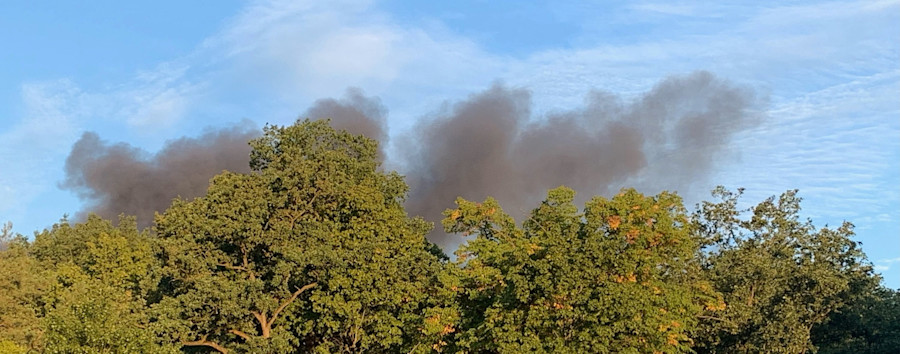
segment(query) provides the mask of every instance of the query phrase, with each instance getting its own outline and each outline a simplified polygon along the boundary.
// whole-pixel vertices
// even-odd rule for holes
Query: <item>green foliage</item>
[[[51,285],[50,274],[32,257],[28,255],[27,242],[19,238],[20,242],[11,244],[9,248],[0,252],[0,299],[0,344],[0,354],[6,351],[13,353],[19,350],[41,350],[43,341],[43,332],[40,321],[43,311],[44,297]]]
[[[111,287],[96,280],[91,279],[78,282],[58,293],[44,320],[47,346],[45,352],[52,353],[155,353],[174,352],[174,348],[166,348],[156,345],[154,336],[143,326],[144,319],[140,308],[135,309],[131,296],[120,288]]]
[[[89,278],[98,280],[104,284],[132,292],[135,298],[140,298],[154,290],[158,279],[158,264],[153,249],[155,240],[148,233],[138,231],[134,217],[120,217],[118,226],[91,213],[84,223],[72,225],[65,219],[55,225],[50,229],[36,235],[30,253],[45,265],[58,268],[72,268]],[[64,271],[60,280],[66,284]]]
[[[144,328],[146,321],[146,295],[155,290],[158,281],[155,275],[158,266],[152,250],[152,240],[147,233],[138,232],[133,218],[121,218],[117,226],[92,214],[84,223],[70,224],[65,218],[50,229],[37,234],[32,245],[26,242],[5,252],[3,259],[17,264],[11,267],[19,272],[6,273],[19,288],[0,292],[0,296],[9,296],[21,303],[19,316],[3,316],[3,321],[19,319],[15,326],[22,332],[15,341],[21,346],[52,353],[86,353],[103,352],[114,353],[163,351]],[[3,331],[14,335],[17,331]]]
[[[873,289],[865,289],[855,301],[839,311],[832,313],[827,322],[813,328],[812,337],[820,353],[832,353],[836,354],[865,352],[866,353],[900,353],[900,292],[882,287]]]
[[[23,347],[10,340],[5,340],[0,340],[0,354],[24,354],[28,351]]]
[[[82,223],[71,224],[65,219],[55,225],[50,229],[37,234],[29,253],[46,268],[52,270],[56,285],[51,297],[83,282],[91,282],[113,288],[129,294],[131,300],[143,307],[147,298],[155,291],[158,283],[160,266],[153,249],[156,241],[146,232],[137,231],[134,217],[120,217],[118,225],[92,214]]]
[[[375,141],[330,128],[326,122],[303,122],[287,127],[266,127],[264,136],[251,142],[251,174],[223,173],[213,179],[206,196],[191,201],[177,200],[168,211],[157,217],[157,233],[165,243],[159,256],[167,264],[166,297],[155,308],[158,333],[186,345],[255,352],[322,351],[409,351],[422,342],[429,332],[425,327],[427,314],[447,312],[431,303],[441,265],[423,237],[430,227],[420,219],[409,219],[402,207],[407,188],[399,174],[378,172],[377,147]]]
[[[836,229],[815,229],[809,221],[801,221],[799,217],[800,201],[795,191],[788,191],[778,198],[772,197],[747,210],[740,210],[736,207],[740,193],[732,193],[720,187],[713,193],[722,199],[719,203],[704,202],[696,216],[702,238],[708,246],[705,258],[706,274],[718,290],[723,293],[727,306],[723,314],[706,323],[699,348],[701,352],[780,352],[799,353],[815,350],[809,334],[811,329],[826,320],[830,314],[859,299],[860,290],[877,281],[857,243],[851,240],[853,226],[847,223]]]
[[[633,190],[625,190],[612,199],[597,197],[587,203],[582,215],[572,203],[574,192],[566,187],[550,190],[548,197],[519,228],[492,198],[478,204],[458,198],[458,208],[445,213],[444,225],[447,231],[477,235],[457,253],[462,270],[463,287],[459,289],[461,308],[465,309],[457,344],[462,350],[498,352],[527,351],[558,352],[686,352],[690,350],[691,340],[687,335],[697,323],[696,317],[705,302],[715,299],[708,286],[697,278],[697,266],[691,262],[697,247],[693,240],[686,212],[677,196],[666,193],[647,198]]]

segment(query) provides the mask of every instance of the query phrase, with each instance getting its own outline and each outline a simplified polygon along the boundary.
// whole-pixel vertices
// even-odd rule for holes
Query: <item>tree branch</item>
[[[270,323],[267,319],[265,312],[259,312],[251,311],[251,313],[256,319],[259,323],[261,333],[259,334],[264,338],[269,338],[271,329]]]
[[[265,328],[268,324],[265,313],[259,312],[251,311],[251,313],[257,320],[260,324],[261,328]]]
[[[754,284],[751,284],[750,287],[750,292],[749,297],[747,300],[747,304],[748,306],[752,306],[754,299],[755,289],[756,291]]]
[[[237,265],[222,263],[216,263],[215,265],[231,270],[247,272],[248,276],[252,280],[256,279],[255,274],[250,268],[247,255],[247,250],[242,244],[241,248],[242,258],[242,265],[239,266]]]
[[[273,313],[267,325],[271,326],[274,322],[278,315],[292,302],[303,292],[317,286],[317,282],[313,282],[302,287],[298,289],[293,293],[291,297],[282,303]]]
[[[319,188],[316,188],[314,192],[313,191],[313,195],[307,203],[305,208],[306,209],[302,211],[305,215],[308,210],[312,210],[312,212],[316,214],[316,217],[321,218],[321,217],[315,209],[313,209],[313,205],[316,199],[318,198],[320,190]],[[293,231],[293,224],[292,222],[291,228]]]
[[[227,269],[234,270],[249,271],[246,267],[230,265],[222,263],[217,263],[216,265]]]
[[[311,209],[315,201],[319,195],[319,189],[316,189],[313,193],[312,197],[308,200],[305,206],[302,210],[296,208],[295,206],[290,209],[299,213],[291,216],[289,224],[290,224],[290,229],[293,230],[295,226],[297,220],[308,213]]]
[[[232,329],[228,332],[234,334],[242,338],[246,341],[250,341],[251,339],[251,337],[249,335],[242,331],[236,329]]]
[[[211,341],[207,341],[207,335],[203,335],[199,340],[191,341],[186,341],[182,342],[183,345],[188,346],[204,346],[209,347],[223,354],[227,354],[228,350],[220,345],[216,343]]]

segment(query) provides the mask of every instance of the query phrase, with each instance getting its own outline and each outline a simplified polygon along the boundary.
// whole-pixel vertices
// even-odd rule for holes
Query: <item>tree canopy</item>
[[[576,207],[574,190],[557,187],[522,220],[516,222],[493,197],[478,202],[461,199],[444,213],[443,229],[466,239],[452,260],[424,237],[433,226],[403,209],[408,189],[403,177],[380,166],[376,141],[331,128],[326,121],[301,120],[290,126],[267,126],[262,136],[251,141],[250,173],[223,172],[211,179],[206,195],[192,199],[175,199],[167,210],[157,214],[153,228],[139,231],[133,217],[122,216],[115,222],[92,215],[77,223],[65,219],[30,238],[12,234],[8,225],[0,232],[0,353],[151,353],[424,352],[698,353],[803,352],[843,353],[856,352],[892,353],[900,350],[900,294],[883,286],[853,236],[853,224],[821,229],[801,217],[800,199],[793,190],[745,209],[738,208],[741,190],[715,189],[714,199],[689,210],[675,193],[644,194],[628,188],[608,198],[599,195]]]
[[[736,208],[740,192],[735,193],[720,188],[713,192],[721,201],[703,203],[697,213],[697,222],[708,251],[703,258],[707,276],[725,296],[727,306],[719,322],[706,327],[706,334],[700,348],[713,352],[768,352],[777,351],[799,353],[815,350],[810,331],[828,320],[829,316],[859,300],[877,286],[878,280],[873,276],[871,267],[856,242],[852,241],[853,225],[847,222],[835,229],[826,228],[816,229],[809,220],[799,219],[800,199],[793,190],[776,197],[772,197],[744,211]]]
[[[435,276],[442,264],[427,250],[424,235],[430,228],[421,220],[407,217],[402,205],[407,189],[399,174],[379,172],[375,141],[331,129],[325,122],[305,122],[291,127],[267,127],[264,136],[252,141],[251,174],[224,173],[213,179],[206,196],[190,201],[176,200],[170,209],[157,217],[156,232],[162,244],[159,256],[165,263],[166,287],[164,297],[156,307],[161,333],[186,345],[208,347],[221,351],[231,347],[258,352],[285,352],[301,348],[305,351],[409,351],[423,340],[417,330],[424,322],[423,314],[431,307],[426,296],[435,285]]]
[[[608,352],[688,352],[691,347],[690,333],[697,324],[697,316],[706,307],[718,306],[717,298],[709,285],[699,277],[699,269],[692,260],[698,246],[692,238],[690,220],[678,197],[668,193],[648,198],[633,190],[625,190],[611,199],[596,197],[587,203],[582,214],[572,203],[574,191],[563,187],[550,191],[546,199],[519,228],[491,198],[480,204],[458,199],[458,208],[448,212],[444,223],[448,231],[477,235],[458,252],[464,288],[460,302],[474,313],[467,313],[464,329],[460,336],[460,345],[471,351]]]

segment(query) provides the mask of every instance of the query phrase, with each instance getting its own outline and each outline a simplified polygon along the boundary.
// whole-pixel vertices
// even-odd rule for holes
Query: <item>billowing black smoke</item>
[[[348,88],[343,99],[337,100],[329,98],[317,100],[301,117],[313,119],[330,119],[333,127],[337,129],[342,129],[354,134],[363,135],[381,142],[381,157],[384,158],[383,149],[388,140],[386,129],[386,121],[387,109],[377,97],[366,97],[360,88]]]
[[[75,143],[65,165],[66,178],[60,187],[74,191],[87,203],[77,217],[82,219],[85,213],[93,212],[105,218],[113,218],[122,213],[136,216],[140,228],[152,225],[154,212],[165,210],[175,197],[192,198],[205,194],[210,178],[224,170],[239,172],[249,172],[249,148],[248,141],[260,133],[250,125],[245,123],[231,128],[209,131],[197,138],[182,138],[167,142],[163,149],[153,155],[125,143],[109,144],[102,141],[95,132],[87,132]]]
[[[512,215],[522,216],[551,188],[565,184],[581,192],[581,196],[608,194],[626,185],[647,189],[685,190],[709,177],[718,159],[727,155],[732,136],[757,124],[762,101],[753,91],[729,83],[704,71],[666,79],[637,99],[628,100],[607,92],[591,92],[582,107],[537,117],[532,113],[530,91],[498,85],[452,105],[446,113],[422,118],[413,131],[396,142],[402,156],[391,156],[404,167],[412,190],[407,206],[410,213],[437,222],[458,196],[479,201],[489,195],[497,198]],[[95,134],[87,133],[74,147],[66,166],[67,176],[64,186],[79,192],[80,196],[92,203],[85,208],[109,218],[119,213],[134,214],[147,225],[154,211],[164,210],[175,196],[193,197],[204,193],[208,179],[222,170],[247,171],[248,141],[257,131],[233,128],[207,134],[197,139],[178,139],[150,158],[126,144],[104,145]],[[342,100],[326,99],[317,101],[302,116],[314,119],[331,118],[333,126],[386,142],[386,109],[377,98],[367,97],[358,89],[349,89]],[[459,243],[436,230],[430,238],[439,244],[452,247]]]
[[[667,78],[641,97],[629,103],[610,93],[592,92],[586,99],[583,107],[538,118],[532,116],[530,93],[523,89],[512,89],[499,85],[455,104],[449,112],[422,120],[413,135],[404,141],[411,194],[408,204],[410,212],[434,221],[440,220],[442,211],[452,207],[457,195],[474,201],[493,195],[513,216],[523,216],[545,196],[546,190],[563,184],[581,192],[582,198],[600,193],[607,194],[627,185],[650,189],[684,189],[710,175],[714,160],[723,153],[734,134],[756,124],[759,100],[752,91],[735,86],[706,72],[698,72],[687,76]],[[454,246],[459,240],[446,239],[439,230],[432,235],[433,240],[444,246]]]
[[[249,172],[249,140],[259,135],[259,131],[246,121],[233,127],[209,131],[197,138],[184,137],[167,143],[162,150],[155,154],[150,154],[126,143],[108,144],[100,140],[99,135],[87,131],[74,145],[65,165],[66,178],[60,187],[74,191],[87,203],[77,217],[82,218],[89,212],[93,212],[105,218],[114,218],[122,213],[136,216],[140,227],[146,227],[152,224],[155,212],[165,210],[176,197],[191,198],[204,195],[210,179],[224,170],[236,172]],[[360,89],[350,88],[342,100],[327,99],[317,100],[303,116],[315,119],[331,119],[331,124],[340,129],[386,141],[385,122],[386,109],[377,98],[366,97]]]

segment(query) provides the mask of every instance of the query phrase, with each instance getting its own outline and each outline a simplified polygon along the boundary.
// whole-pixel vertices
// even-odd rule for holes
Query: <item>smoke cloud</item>
[[[384,147],[388,141],[388,136],[386,130],[386,121],[387,109],[377,97],[366,97],[360,88],[348,88],[343,99],[337,100],[331,98],[317,100],[302,116],[313,119],[331,119],[331,125],[337,129],[342,129],[354,134],[367,136],[380,142],[382,160],[384,156]]]
[[[734,134],[754,125],[760,117],[754,112],[759,100],[752,91],[735,86],[704,71],[686,76],[667,78],[641,97],[631,102],[607,92],[593,92],[587,96],[583,107],[569,111],[552,113],[542,118],[532,117],[530,92],[523,89],[510,89],[499,84],[452,106],[452,110],[420,122],[415,133],[404,141],[411,194],[408,204],[409,213],[420,215],[431,221],[439,221],[443,210],[451,208],[456,197],[479,201],[490,195],[497,199],[512,216],[524,216],[544,197],[547,190],[563,184],[575,189],[583,200],[592,195],[609,194],[627,185],[647,189],[684,189],[694,183],[702,181],[710,174],[715,159],[722,154]],[[461,240],[449,239],[438,230],[431,235],[432,240],[445,247],[454,245]]]
[[[96,133],[86,132],[74,145],[65,165],[66,178],[60,187],[76,192],[87,204],[76,217],[83,218],[87,212],[93,212],[105,218],[115,218],[122,213],[136,216],[139,227],[146,227],[152,224],[155,211],[164,211],[176,197],[191,198],[205,194],[210,179],[224,170],[236,172],[249,172],[249,141],[260,133],[247,123],[230,128],[210,131],[196,138],[182,138],[167,142],[163,149],[153,155],[125,143],[110,145],[101,140]]]
[[[404,167],[412,191],[407,202],[408,213],[439,223],[442,211],[451,207],[458,196],[475,201],[490,196],[497,198],[511,215],[521,218],[543,198],[547,189],[564,184],[578,191],[582,201],[593,194],[608,195],[627,185],[649,192],[665,189],[682,191],[706,181],[720,158],[730,153],[728,147],[734,135],[756,125],[761,118],[758,108],[765,102],[751,90],[731,84],[704,71],[691,74],[666,78],[645,94],[630,100],[608,92],[592,91],[579,108],[536,116],[532,112],[531,94],[528,90],[497,85],[450,106],[439,114],[422,118],[411,132],[396,143],[402,153],[392,161]],[[165,210],[176,196],[188,198],[204,194],[209,178],[222,171],[248,172],[249,140],[259,133],[254,129],[237,127],[207,133],[197,138],[182,138],[169,143],[154,156],[123,143],[108,146],[95,133],[87,133],[75,144],[66,164],[66,179],[62,186],[74,191],[89,203],[85,209],[110,218],[122,213],[137,215],[140,225],[149,226],[154,212]],[[318,99],[302,116],[314,119],[330,118],[334,127],[380,140],[385,146],[387,110],[377,97],[366,97],[360,89],[350,88],[342,99]],[[450,250],[462,240],[445,236],[438,228],[429,238]]]
[[[136,216],[140,227],[146,227],[152,224],[155,212],[165,211],[175,197],[192,198],[204,195],[210,179],[224,170],[243,173],[249,172],[249,141],[260,133],[249,123],[243,123],[234,127],[210,131],[197,138],[184,137],[167,143],[162,150],[153,155],[125,143],[109,145],[102,141],[96,133],[86,132],[74,145],[65,165],[66,178],[60,187],[76,192],[87,204],[77,216],[83,219],[89,211],[106,218],[114,218],[122,213]],[[318,100],[304,113],[304,117],[315,119],[330,118],[332,126],[386,142],[385,119],[387,110],[376,97],[366,97],[359,88],[349,88],[342,100],[328,99]]]

